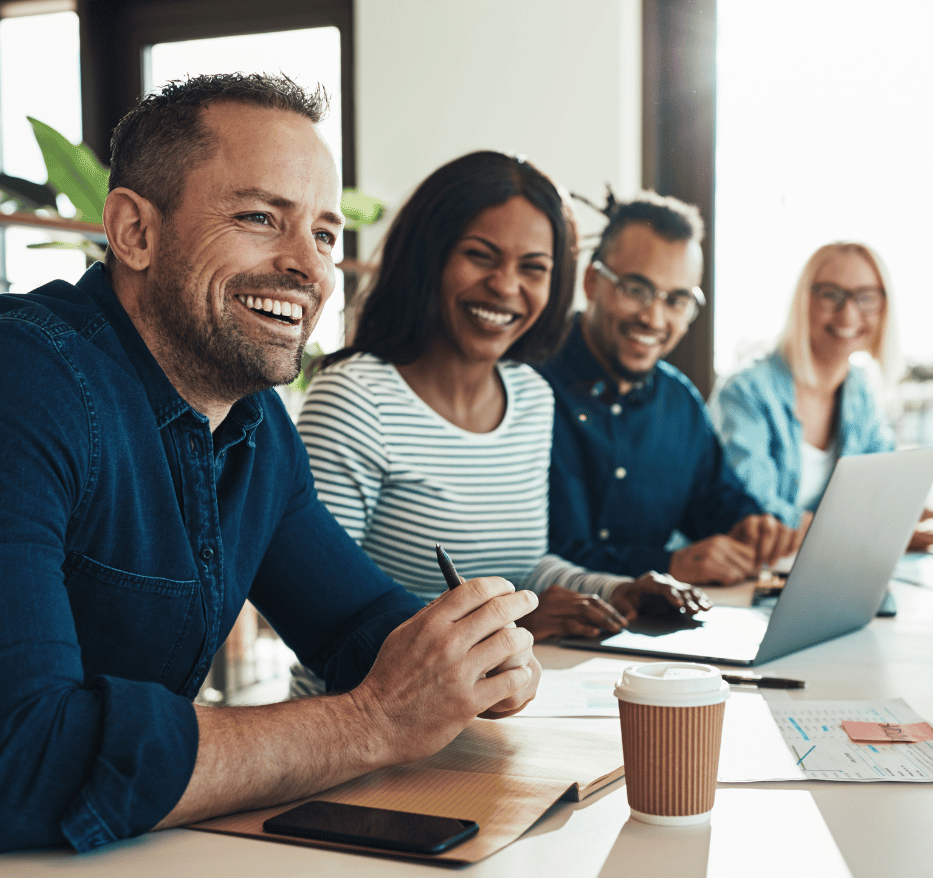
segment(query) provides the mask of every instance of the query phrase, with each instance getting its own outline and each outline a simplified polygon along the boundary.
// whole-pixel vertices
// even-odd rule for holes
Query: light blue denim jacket
[[[793,378],[789,367],[781,354],[776,351],[727,379],[715,389],[709,403],[710,415],[724,447],[729,463],[764,509],[791,526],[797,526],[803,511],[797,504],[801,465],[802,427],[795,413],[795,396]],[[893,433],[883,417],[862,371],[852,366],[843,384],[838,440],[839,456],[888,451],[895,447]]]

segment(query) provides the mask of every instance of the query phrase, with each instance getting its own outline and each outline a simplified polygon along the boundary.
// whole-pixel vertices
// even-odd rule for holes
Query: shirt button
[[[617,415],[621,414],[622,410],[622,406],[618,403],[614,403],[610,408],[610,410],[613,415]]]
[[[586,422],[587,420],[587,415],[584,413],[582,413],[578,415],[578,420],[581,422]]]
[[[604,541],[608,539],[610,534],[608,529],[601,529],[598,533],[599,539]]]
[[[615,477],[618,479],[623,479],[627,474],[627,470],[623,467],[618,467],[615,471]]]
[[[206,546],[201,549],[200,554],[201,559],[205,561],[209,561],[213,556],[213,551],[211,547]]]

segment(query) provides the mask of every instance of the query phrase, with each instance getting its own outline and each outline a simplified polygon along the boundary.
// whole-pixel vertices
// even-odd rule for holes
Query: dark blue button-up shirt
[[[178,802],[193,769],[199,739],[192,701],[246,598],[251,600],[305,663],[324,676],[331,688],[351,688],[366,674],[387,632],[422,605],[374,566],[316,498],[305,449],[274,390],[240,400],[213,435],[206,420],[178,395],[137,333],[98,263],[74,286],[58,281],[25,296],[0,296],[0,346],[5,364],[0,399],[0,444],[4,458],[0,496],[0,850],[69,842],[80,850],[151,829]]]
[[[725,532],[747,515],[762,512],[728,466],[699,393],[681,372],[661,360],[644,383],[620,396],[616,382],[604,372],[583,339],[578,314],[564,348],[540,369],[553,388],[556,403],[550,481],[550,551],[589,569],[637,576],[649,570],[667,572],[671,553],[664,548],[676,530],[692,541]]]

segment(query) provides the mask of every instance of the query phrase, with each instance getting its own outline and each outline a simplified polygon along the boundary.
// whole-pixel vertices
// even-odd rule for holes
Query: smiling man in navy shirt
[[[733,583],[754,575],[763,563],[771,563],[798,546],[798,534],[762,511],[728,466],[699,393],[684,375],[662,360],[680,342],[704,301],[701,290],[703,224],[696,207],[648,192],[633,202],[610,205],[609,220],[583,278],[588,307],[576,316],[566,344],[541,370],[555,391],[556,403],[550,487],[550,551],[585,567],[634,576],[653,569],[690,583]],[[670,552],[667,547],[676,531],[691,543]]]
[[[113,136],[110,187],[104,217],[109,246],[106,265],[96,264],[74,285],[56,281],[24,296],[0,296],[0,344],[6,364],[0,403],[0,433],[5,461],[0,490],[0,851],[70,842],[79,851],[127,836],[229,812],[295,800],[380,766],[410,761],[437,751],[478,715],[507,716],[533,696],[540,675],[528,631],[506,625],[534,609],[536,597],[496,577],[467,581],[426,608],[377,569],[317,501],[304,447],[273,388],[296,377],[304,344],[334,284],[333,246],[343,223],[337,167],[317,128],[326,102],[284,78],[234,75],[195,78],[144,98],[119,124]],[[248,597],[305,663],[325,678],[333,695],[255,708],[210,708],[192,704],[211,662]]]

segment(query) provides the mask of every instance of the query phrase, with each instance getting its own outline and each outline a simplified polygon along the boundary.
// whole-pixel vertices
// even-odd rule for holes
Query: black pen
[[[746,675],[742,674],[736,674],[722,673],[722,679],[727,683],[739,685],[747,685],[765,688],[773,688],[794,689],[806,687],[806,681],[785,678],[762,676],[751,674]]]
[[[438,544],[436,544],[436,551],[438,563],[443,575],[449,590],[454,588],[461,584],[461,579],[452,561],[446,551]]]

